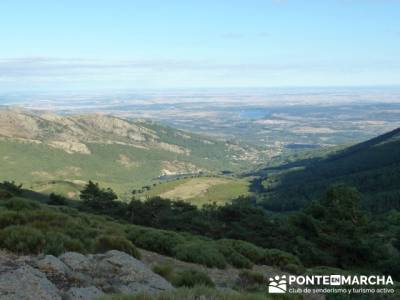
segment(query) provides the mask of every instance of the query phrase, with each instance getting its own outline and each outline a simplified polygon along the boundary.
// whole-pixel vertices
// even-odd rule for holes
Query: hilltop
[[[9,108],[0,110],[0,158],[2,165],[1,179],[13,179],[41,192],[57,191],[74,199],[84,183],[91,179],[111,187],[121,194],[128,193],[131,189],[153,184],[171,176],[213,174],[218,174],[224,171],[235,172],[244,170],[265,161],[266,157],[260,148],[240,143],[218,140],[161,125],[150,121],[125,119],[103,114],[75,115],[60,115],[44,112],[37,112]]]

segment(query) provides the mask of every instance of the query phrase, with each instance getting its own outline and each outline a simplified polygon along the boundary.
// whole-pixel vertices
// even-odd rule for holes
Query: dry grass
[[[229,180],[221,178],[194,178],[189,180],[183,184],[177,186],[171,190],[160,194],[161,197],[175,199],[179,198],[184,200],[201,196],[205,194],[210,188],[217,185],[226,184],[230,182]]]

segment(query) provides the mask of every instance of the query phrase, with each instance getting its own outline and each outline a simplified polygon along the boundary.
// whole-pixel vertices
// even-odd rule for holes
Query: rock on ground
[[[39,299],[44,300],[62,300],[55,285],[47,279],[43,273],[27,265],[19,266],[16,269],[0,266],[0,300],[35,300]]]
[[[37,266],[41,271],[54,273],[57,274],[64,275],[64,276],[70,273],[71,273],[71,269],[59,259],[56,257],[52,255],[47,255],[42,259],[41,259],[37,262]]]
[[[118,293],[132,293],[145,291],[151,293],[173,289],[173,287],[167,280],[151,271],[147,266],[140,261],[125,253],[120,251],[113,250],[101,255],[95,255],[94,258],[95,262],[94,269],[95,274],[102,274],[103,279],[106,284],[105,288],[110,289],[111,292]]]
[[[74,287],[69,289],[65,294],[63,298],[65,300],[89,300],[96,299],[104,295],[102,291],[97,288],[93,286],[89,286],[91,287],[82,288],[78,288]]]
[[[74,252],[68,252],[58,257],[50,255],[36,257],[32,256],[20,257],[7,253],[0,252],[0,300],[89,300],[98,298],[107,293],[125,293],[129,294],[139,292],[153,293],[173,289],[172,285],[162,277],[152,272],[150,268],[140,261],[123,252],[112,250],[104,254],[84,255]]]
[[[90,270],[90,262],[88,258],[84,255],[76,252],[67,252],[62,255],[59,258],[62,262],[74,271],[82,271],[84,272]]]

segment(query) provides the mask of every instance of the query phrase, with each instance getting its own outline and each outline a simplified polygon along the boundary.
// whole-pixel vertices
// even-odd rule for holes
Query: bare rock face
[[[104,254],[86,255],[75,252],[68,252],[58,257],[47,255],[43,257],[19,257],[0,252],[0,300],[89,300],[98,298],[107,293],[119,293],[132,294],[140,292],[154,293],[173,289],[172,285],[162,277],[156,274],[142,262],[121,251],[112,250]]]
[[[71,273],[71,269],[59,259],[56,257],[52,255],[47,255],[42,259],[40,259],[37,263],[37,267],[42,271],[48,273],[52,273],[61,275],[65,276],[70,273]]]
[[[7,269],[0,271],[0,299],[5,300],[35,300],[39,299],[44,300],[62,300],[57,287],[51,282],[47,278],[43,273],[27,265],[23,265],[16,268],[5,268],[1,265],[0,269]]]
[[[152,271],[144,264],[140,261],[125,253],[120,251],[113,250],[101,255],[97,255],[93,257],[95,261],[94,268],[95,274],[100,274],[105,289],[110,289],[110,292],[117,293],[135,293],[145,291],[149,293],[154,293],[173,289],[172,285],[162,277]]]
[[[65,253],[59,257],[60,260],[71,269],[78,272],[83,271],[89,271],[91,267],[90,265],[90,261],[87,257],[82,254],[75,252],[67,252]]]
[[[104,295],[104,293],[99,289],[93,286],[89,286],[91,287],[80,288],[76,288],[76,287],[71,288],[64,294],[63,299],[66,300],[89,300],[96,299]]]

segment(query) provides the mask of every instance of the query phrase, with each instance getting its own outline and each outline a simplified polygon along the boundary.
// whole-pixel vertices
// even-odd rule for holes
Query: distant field
[[[220,177],[198,177],[196,178],[189,178],[166,182],[155,186],[148,192],[141,194],[141,198],[156,196],[177,200],[183,200],[200,206],[206,204],[210,204],[214,202],[218,204],[223,204],[241,195],[249,195],[249,183],[244,180]]]
[[[77,188],[81,189],[80,184],[89,180],[97,181],[103,187],[111,187],[122,197],[130,197],[130,191],[135,188],[150,184],[160,175],[163,169],[174,167],[178,172],[183,163],[192,164],[210,172],[217,172],[224,169],[228,169],[231,165],[229,161],[223,161],[222,157],[219,162],[203,159],[196,156],[186,156],[182,154],[176,154],[160,149],[147,150],[121,145],[87,144],[92,153],[88,155],[79,153],[69,154],[62,150],[52,148],[42,144],[26,143],[0,140],[0,180],[14,180],[19,183],[23,183],[25,187],[41,192],[58,192],[66,196],[71,192],[76,193]],[[120,162],[123,156],[124,161]],[[76,182],[81,182],[77,186]]]

